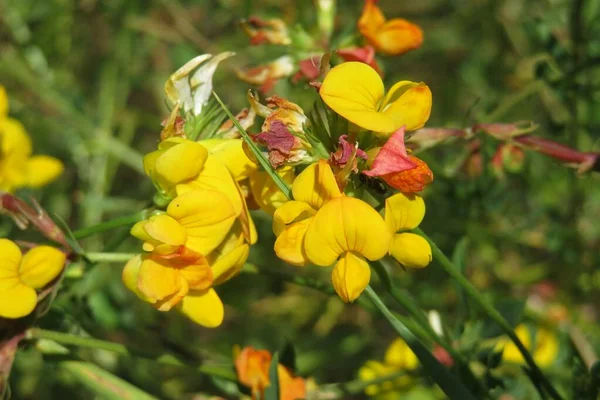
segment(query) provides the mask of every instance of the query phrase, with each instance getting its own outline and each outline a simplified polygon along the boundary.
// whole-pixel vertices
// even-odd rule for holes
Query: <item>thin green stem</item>
[[[496,122],[516,105],[530,96],[540,91],[544,86],[544,82],[539,80],[532,82],[524,87],[518,92],[507,96],[498,106],[497,108],[487,115],[480,118],[480,122],[485,123],[492,122]]]
[[[293,200],[291,189],[278,173],[274,169],[265,157],[249,135],[230,111],[217,94],[213,90],[213,94],[218,102],[226,113],[231,121],[235,125],[243,139],[255,156],[262,167],[270,176],[278,187],[285,195],[289,200]]]
[[[186,366],[172,354],[161,353],[151,350],[143,350],[130,348],[122,344],[93,338],[79,336],[61,332],[36,328],[32,328],[27,331],[25,339],[48,339],[67,346],[74,346],[82,348],[90,348],[112,352],[116,354],[133,357],[139,357],[152,360],[158,363],[177,366]],[[212,366],[202,365],[196,368],[199,372],[227,380],[237,382],[237,377],[233,371],[222,369]]]
[[[347,382],[335,383],[319,385],[319,390],[327,393],[334,392],[335,399],[341,399],[349,395],[354,395],[362,393],[366,388],[372,385],[379,385],[386,382],[395,380],[404,376],[413,375],[404,369],[403,371],[399,371],[374,379],[365,381],[360,379]]]
[[[428,241],[432,249],[433,257],[452,278],[462,287],[465,292],[491,319],[495,321],[498,325],[515,344],[531,369],[533,374],[543,385],[550,396],[554,399],[563,399],[538,366],[529,352],[515,333],[513,328],[504,318],[452,264],[452,263],[432,240],[420,229],[417,228],[412,231],[422,236]]]
[[[120,217],[86,228],[81,229],[73,232],[74,237],[77,239],[81,239],[85,238],[121,227],[123,226],[132,225],[138,222],[147,218],[151,210],[146,209],[130,215]]]
[[[88,260],[92,262],[118,263],[126,262],[137,255],[134,253],[113,253],[93,252],[89,252],[85,254],[85,255]]]

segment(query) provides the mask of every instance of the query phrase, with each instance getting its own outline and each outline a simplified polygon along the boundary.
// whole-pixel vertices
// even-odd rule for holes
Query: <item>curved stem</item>
[[[26,332],[25,339],[48,339],[67,346],[75,346],[85,348],[90,348],[112,352],[121,355],[145,358],[150,359],[158,363],[177,366],[185,366],[181,361],[171,354],[157,352],[150,350],[142,350],[130,348],[122,344],[88,337],[84,337],[66,333],[36,328],[32,328]],[[200,365],[197,369],[199,372],[231,381],[236,382],[237,378],[234,372],[211,366]]]
[[[428,241],[432,249],[433,257],[452,278],[463,288],[465,292],[491,319],[495,321],[498,325],[513,342],[516,346],[531,369],[532,375],[536,377],[552,398],[558,400],[563,399],[538,366],[529,352],[515,333],[513,328],[504,318],[478,291],[460,272],[456,269],[452,263],[432,240],[420,229],[417,228],[412,231],[422,236]]]
[[[73,232],[74,237],[77,239],[81,239],[85,238],[101,233],[114,229],[125,226],[132,225],[138,222],[147,218],[150,212],[150,209],[146,209],[130,215],[120,217],[89,227],[78,230]]]
[[[85,255],[88,260],[92,262],[105,262],[120,263],[129,261],[138,254],[132,253],[111,253],[93,252],[90,253],[86,253]]]

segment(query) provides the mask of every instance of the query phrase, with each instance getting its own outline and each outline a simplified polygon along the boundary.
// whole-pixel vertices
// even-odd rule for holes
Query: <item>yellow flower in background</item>
[[[365,392],[368,396],[373,396],[378,399],[396,398],[411,385],[413,380],[409,374],[418,367],[419,363],[416,356],[409,347],[404,340],[399,338],[392,342],[386,351],[384,358],[384,362],[373,360],[368,361],[359,369],[358,376],[361,381],[366,382],[386,377],[406,370],[406,375],[391,379],[379,384],[373,384],[366,387]]]
[[[398,193],[386,199],[385,206],[385,220],[387,225],[393,236],[389,252],[399,263],[408,268],[422,268],[428,265],[432,259],[432,254],[430,244],[421,236],[413,233],[401,231],[415,229],[421,222],[425,214],[425,205],[423,200],[419,195]]]
[[[390,134],[405,125],[407,131],[415,130],[424,126],[430,116],[432,101],[431,91],[426,84],[407,81],[400,81],[393,85],[389,91],[385,93],[383,81],[377,72],[371,67],[366,64],[358,62],[347,62],[334,67],[325,78],[319,92],[323,100],[330,108],[343,117],[362,128],[384,134]]]
[[[321,160],[317,163],[312,164],[302,171],[294,181],[292,187],[292,193],[295,200],[283,203],[275,212],[273,218],[273,230],[277,237],[274,249],[277,256],[288,263],[297,266],[304,266],[308,261],[304,247],[304,241],[307,229],[317,211],[328,201],[334,198],[342,196],[330,167],[325,160]]]
[[[59,160],[52,157],[42,155],[38,156],[32,156],[32,148],[31,139],[20,122],[8,117],[8,99],[4,87],[0,85],[0,190],[11,192],[23,187],[39,188],[56,179],[64,170],[63,164]]]
[[[543,368],[550,366],[556,360],[559,350],[559,342],[556,334],[542,327],[537,327],[534,338],[529,328],[525,324],[520,324],[515,329],[516,334],[526,348],[531,354],[537,365]],[[522,355],[514,343],[507,338],[502,338],[496,345],[496,350],[503,350],[503,359],[506,361],[519,364],[526,364]]]
[[[35,309],[37,302],[37,295],[36,290],[44,287],[57,277],[63,269],[66,259],[66,255],[58,249],[47,246],[39,246],[30,250],[24,255],[15,243],[7,239],[0,239],[0,300],[0,317],[7,318],[19,318],[28,315]]]
[[[416,25],[404,19],[397,18],[387,21],[379,7],[375,4],[377,0],[366,0],[361,17],[358,22],[358,28],[361,33],[376,50],[388,55],[397,55],[402,54],[420,47],[423,41],[423,34],[421,29]]]

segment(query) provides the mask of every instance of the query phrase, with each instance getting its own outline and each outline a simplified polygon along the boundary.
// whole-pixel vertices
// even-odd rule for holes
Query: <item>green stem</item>
[[[543,385],[546,389],[549,395],[554,399],[563,399],[540,369],[529,352],[515,333],[513,328],[492,305],[488,302],[468,280],[456,269],[452,263],[432,240],[420,229],[417,228],[412,231],[422,236],[428,241],[432,249],[432,253],[433,257],[452,278],[462,287],[465,292],[491,319],[495,321],[498,325],[513,342],[519,350],[532,371],[532,373]]]
[[[150,359],[158,363],[177,366],[184,366],[184,364],[173,355],[154,351],[140,350],[127,347],[122,344],[55,331],[36,328],[32,328],[27,331],[25,339],[48,339],[67,346],[74,346],[82,348],[90,348],[112,352],[120,355]],[[227,380],[237,382],[237,377],[233,371],[222,369],[212,366],[206,366],[202,365],[197,368],[199,372]]]
[[[371,287],[367,286],[364,292],[366,295],[399,335],[407,344],[415,354],[419,360],[423,368],[427,373],[439,386],[450,399],[461,400],[474,400],[475,398],[448,370],[448,369],[438,362],[435,358],[418,339],[402,322],[397,319]]]
[[[111,253],[93,252],[89,252],[85,254],[85,255],[88,260],[92,262],[120,263],[129,261],[129,260],[138,254],[132,253]]]
[[[479,118],[480,122],[484,123],[491,122],[497,122],[505,114],[522,101],[526,99],[530,96],[540,91],[544,86],[544,82],[538,80],[530,83],[524,87],[518,92],[507,96],[498,107],[486,116]]]
[[[128,225],[132,225],[138,222],[147,218],[151,210],[146,209],[130,215],[120,217],[86,228],[81,229],[73,232],[73,234],[76,239],[82,239],[117,228]]]
[[[388,381],[392,381],[404,376],[410,376],[411,374],[404,370],[385,375],[381,377],[366,381],[360,379],[348,382],[319,385],[319,391],[326,393],[334,392],[335,399],[342,399],[344,396],[360,394],[368,387],[372,385],[379,385]]]

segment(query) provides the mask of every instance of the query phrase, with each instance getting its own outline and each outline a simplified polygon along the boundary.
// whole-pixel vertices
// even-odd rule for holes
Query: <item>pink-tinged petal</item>
[[[371,169],[363,172],[363,174],[373,177],[409,170],[418,167],[415,163],[411,161],[407,153],[404,141],[405,127],[403,126],[392,134],[376,156]]]

